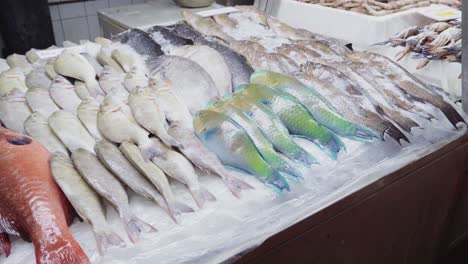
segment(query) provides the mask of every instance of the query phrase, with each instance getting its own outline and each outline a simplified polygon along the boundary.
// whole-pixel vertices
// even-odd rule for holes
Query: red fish
[[[37,264],[90,264],[89,259],[69,231],[68,224],[73,220],[73,209],[53,179],[49,164],[50,155],[46,148],[32,138],[0,128],[0,254],[4,253],[8,256],[11,246],[8,235],[17,235],[27,241],[32,241],[34,245]]]

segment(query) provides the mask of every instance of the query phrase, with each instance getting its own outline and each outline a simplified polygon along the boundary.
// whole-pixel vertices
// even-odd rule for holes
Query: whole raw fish
[[[51,97],[49,92],[47,89],[37,88],[30,88],[26,93],[26,99],[27,103],[33,112],[37,112],[42,114],[47,118],[52,114],[60,109],[56,104]]]
[[[243,129],[250,138],[265,161],[270,164],[271,167],[280,172],[285,177],[297,180],[297,178],[303,178],[302,173],[291,166],[275,151],[272,145],[265,137],[259,128],[240,110],[224,102],[218,102],[207,109],[225,114],[228,119]]]
[[[26,92],[27,91],[27,87],[25,83],[25,76],[23,72],[18,68],[12,68],[4,72],[0,73],[0,97],[3,97],[9,94],[12,90],[16,89],[20,91]]]
[[[234,40],[230,36],[223,31],[221,26],[216,23],[212,18],[208,17],[203,17],[197,14],[187,10],[188,11],[182,11],[181,13],[184,18],[189,25],[199,32],[204,35],[215,37],[220,40],[228,43]]]
[[[181,182],[186,185],[193,197],[198,206],[198,207],[202,208],[206,201],[215,201],[216,199],[211,193],[199,184],[198,180],[198,176],[191,162],[184,156],[178,152],[173,150],[165,145],[157,138],[152,139],[165,153],[165,157],[155,157],[152,161],[162,170],[170,177]]]
[[[123,32],[113,37],[112,40],[115,42],[119,42],[126,45],[130,46],[134,51],[140,55],[145,57],[146,60],[153,60],[158,57],[164,54],[162,50],[160,45],[156,43],[148,33],[141,30],[133,28]]]
[[[174,220],[177,221],[176,217],[184,213],[190,213],[194,210],[182,202],[178,201],[173,193],[168,180],[166,176],[163,171],[150,161],[145,161],[139,150],[137,146],[127,141],[123,141],[121,145],[120,144],[120,149],[123,154],[132,165],[145,175],[148,180],[155,186],[164,198],[168,207],[170,213]]]
[[[6,59],[10,67],[13,68],[17,67],[17,68],[21,69],[21,70],[24,74],[25,75],[29,74],[32,69],[32,68],[31,64],[27,61],[26,56],[22,55],[19,55],[15,53],[16,54],[9,55]]]
[[[97,126],[97,116],[99,109],[100,105],[97,101],[90,97],[82,101],[78,108],[77,113],[78,118],[96,142],[103,140],[103,137],[100,132]]]
[[[225,115],[213,111],[203,110],[198,112],[194,119],[194,125],[196,134],[205,145],[217,155],[224,165],[232,167],[232,168],[245,171],[255,176],[261,181],[276,191],[280,192],[284,189],[289,190],[289,186],[280,173],[271,167],[262,157],[253,143],[243,129],[239,127],[227,119]]]
[[[283,123],[274,113],[270,108],[245,96],[238,95],[227,99],[226,102],[241,110],[250,118],[251,118],[262,132],[273,145],[276,150],[292,160],[299,162],[306,165],[310,165],[319,162],[304,149],[298,145],[290,135]]]
[[[181,145],[167,133],[167,124],[164,113],[162,111],[159,107],[155,94],[151,88],[138,88],[132,92],[128,99],[128,103],[136,120],[141,126],[145,128],[152,133],[160,138],[166,145],[179,147]]]
[[[124,107],[123,109],[122,103],[117,99],[111,96],[107,96],[104,100],[99,109],[97,120],[99,130],[105,138],[115,143],[121,143],[124,141],[129,141],[138,145],[145,160],[149,161],[155,156],[164,154],[159,149],[155,147],[153,142],[149,138],[149,133],[141,127],[133,120],[128,117],[132,114],[127,112]]]
[[[124,72],[120,65],[111,57],[112,51],[112,49],[108,46],[103,46],[97,55],[97,57],[96,58],[101,65],[106,66],[106,65],[111,67],[116,71],[120,73],[124,73]]]
[[[131,69],[126,75],[124,79],[124,86],[130,94],[133,91],[138,88],[143,88],[148,86],[149,80],[147,76],[144,72],[144,71],[140,69],[137,67],[132,67]]]
[[[49,92],[51,97],[58,106],[62,109],[71,113],[76,114],[77,109],[82,100],[76,94],[74,85],[69,82],[68,80],[61,76],[59,76],[53,80]]]
[[[117,61],[125,72],[129,72],[130,71],[132,67],[144,68],[145,66],[145,62],[141,55],[140,55],[130,47],[126,45],[120,45],[114,49],[111,54],[111,57]]]
[[[268,88],[268,87],[256,84],[248,84],[237,88],[236,93],[240,93],[261,103],[268,107],[281,119],[292,135],[303,137],[313,142],[333,159],[336,159],[340,150],[345,149],[344,143],[332,132],[328,129],[319,125],[313,117],[303,105],[293,97],[286,93],[279,90]]]
[[[49,163],[50,155],[47,149],[34,140],[26,136],[14,133],[0,127],[0,151],[2,155],[0,162],[0,170],[3,174],[0,178],[0,230],[4,239],[6,234],[19,236],[27,241],[32,241],[34,245],[37,264],[63,263],[87,264],[91,262],[73,237],[67,226],[72,222],[72,208],[52,177]]]
[[[59,76],[55,70],[55,68],[54,67],[56,58],[51,58],[53,59],[49,59],[45,65],[45,70],[48,77],[52,80],[53,80]]]
[[[134,243],[138,241],[140,232],[144,231],[149,232],[156,231],[156,228],[146,223],[133,214],[130,208],[127,194],[124,187],[122,185],[102,164],[94,154],[83,149],[78,149],[72,152],[72,159],[75,166],[79,172],[90,186],[99,194],[112,204],[118,212],[120,217],[123,222],[125,229],[130,240]]]
[[[117,72],[112,67],[108,66],[104,66],[102,73],[99,79],[99,83],[103,91],[107,94],[113,95],[121,100],[127,100],[129,94],[127,90],[126,90],[124,86],[124,82],[125,74]]]
[[[271,88],[279,89],[295,97],[301,104],[305,106],[310,113],[319,124],[326,127],[338,135],[361,141],[370,141],[374,138],[380,137],[370,130],[369,129],[345,119],[338,114],[336,112],[332,105],[312,87],[305,85],[295,78],[278,73],[266,71],[256,71],[251,77],[251,82],[257,84],[265,85]]]
[[[43,116],[41,113],[33,112],[26,120],[24,124],[24,128],[27,134],[37,140],[42,144],[48,149],[50,153],[57,153],[55,152],[62,153],[68,155],[68,152],[66,148],[53,132],[49,126],[48,117]]]
[[[55,134],[66,147],[72,152],[78,149],[85,149],[93,153],[94,151],[95,140],[93,138],[87,131],[85,127],[83,126],[75,115],[69,112],[62,110],[60,110],[51,115],[48,120],[50,127]]]
[[[52,174],[55,180],[70,202],[79,216],[85,221],[91,225],[94,233],[99,253],[103,255],[107,244],[115,245],[123,247],[126,246],[124,242],[108,225],[105,215],[105,209],[101,203],[100,198],[90,186],[85,181],[82,177],[76,170],[68,154],[54,153],[51,158],[50,165]]]
[[[28,118],[31,113],[31,111],[26,102],[25,94],[23,91],[16,89],[12,89],[8,94],[3,97],[0,97],[0,120],[6,128],[15,132],[20,133],[24,133],[24,121]]]

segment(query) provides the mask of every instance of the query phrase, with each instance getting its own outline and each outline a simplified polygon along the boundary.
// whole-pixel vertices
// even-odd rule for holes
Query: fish
[[[193,209],[187,205],[177,200],[173,193],[168,180],[165,174],[155,164],[150,161],[145,161],[138,148],[136,145],[127,141],[123,141],[120,145],[119,149],[131,164],[137,169],[156,187],[167,203],[170,214],[176,222],[178,222],[177,217],[181,215],[181,214],[193,212]],[[155,143],[152,144],[156,145]]]
[[[384,56],[373,53],[356,53],[357,59],[364,63],[371,63],[383,74],[395,83],[399,88],[402,91],[414,100],[424,103],[428,103],[440,109],[452,125],[456,128],[458,123],[467,123],[464,119],[453,106],[448,103],[442,98],[430,92],[430,89],[421,81],[412,75],[396,63]]]
[[[263,134],[272,144],[276,150],[292,160],[308,166],[318,163],[316,159],[304,149],[296,143],[283,123],[274,113],[273,111],[264,105],[246,97],[237,96],[233,97],[228,97],[225,102],[237,108],[245,113],[256,124]]]
[[[3,97],[0,97],[0,120],[3,125],[11,131],[24,134],[24,121],[28,118],[31,113],[31,111],[26,102],[25,95],[23,91],[17,89],[13,89],[11,92]]]
[[[204,45],[191,45],[189,46],[182,46],[173,48],[170,53],[171,55],[180,56],[191,60],[197,63],[209,74],[215,85],[218,91],[218,95],[222,96],[227,93],[232,93],[232,87],[231,74],[227,65],[224,59],[220,53],[214,49],[208,46]]]
[[[82,101],[82,102],[79,106],[77,111],[77,115],[79,119],[89,133],[94,139],[97,142],[105,140],[101,134],[97,126],[97,114],[99,110],[100,105],[97,101],[90,97],[89,97]]]
[[[169,29],[165,27],[161,26],[154,26],[148,29],[147,30],[147,31],[155,42],[160,45],[163,51],[168,50],[173,47],[176,47],[188,45],[194,45],[194,44],[193,40],[181,37],[176,34]]]
[[[131,242],[135,243],[139,240],[139,235],[142,231],[149,232],[157,231],[156,228],[140,219],[131,212],[128,196],[123,185],[115,178],[113,174],[109,172],[94,154],[83,149],[77,149],[72,152],[71,157],[76,168],[89,185],[102,197],[106,199],[117,211],[124,225],[124,227]]]
[[[231,73],[231,79],[233,88],[238,86],[249,82],[249,77],[254,71],[252,67],[246,60],[243,56],[239,54],[230,48],[217,42],[209,41],[206,39],[199,33],[194,30],[186,24],[180,23],[167,28],[179,36],[184,38],[192,40],[195,44],[208,46],[218,51],[223,57]]]
[[[203,17],[197,14],[187,10],[183,10],[185,11],[181,11],[181,15],[192,28],[204,35],[214,37],[221,41],[228,43],[234,39],[223,31],[222,27],[215,22],[212,18],[208,17]]]
[[[150,72],[149,76],[151,80],[161,82],[169,82],[174,90],[187,106],[189,110],[193,113],[205,107],[209,101],[220,97],[215,84],[208,73],[198,64],[192,60],[177,56],[168,56],[164,55],[151,62]]]
[[[144,56],[148,60],[153,60],[158,57],[165,54],[162,50],[160,45],[156,43],[148,33],[143,31],[139,29],[130,29],[119,34],[113,37],[112,41],[116,42],[120,42],[121,44],[125,44],[131,47],[134,51],[140,55]]]
[[[28,105],[32,111],[40,113],[47,118],[53,113],[61,109],[56,104],[51,97],[49,92],[47,89],[39,88],[30,88],[26,93],[26,100]]]
[[[95,141],[78,119],[75,115],[69,112],[61,110],[54,113],[48,118],[49,126],[54,133],[67,148],[69,150],[72,152],[78,149],[85,149],[91,152],[94,152]]]
[[[47,61],[45,65],[45,70],[48,77],[52,80],[53,80],[59,76],[55,70],[55,62],[56,58],[52,58]]]
[[[20,55],[15,53],[11,55],[10,55],[6,58],[7,62],[11,68],[19,68],[24,74],[25,75],[29,74],[31,72],[32,68],[31,64],[28,62],[25,55]]]
[[[99,79],[99,83],[101,87],[106,94],[110,94],[117,97],[122,100],[127,100],[129,92],[124,88],[124,82],[125,74],[120,73],[116,71],[110,66],[104,66],[102,73]]]
[[[163,197],[159,193],[157,189],[152,185],[150,181],[137,170],[125,157],[120,151],[118,147],[112,143],[105,141],[101,141],[96,144],[95,150],[98,157],[105,167],[110,171],[120,180],[135,192],[148,200],[152,201],[159,205],[163,209],[167,210],[167,205]],[[170,216],[175,220],[174,215]]]
[[[77,80],[75,80],[74,85],[75,92],[80,99],[83,100],[88,99],[86,98],[92,97],[89,92],[85,83],[81,81]]]
[[[89,264],[90,261],[80,246],[73,237],[68,227],[73,219],[73,209],[53,178],[49,164],[50,156],[48,150],[35,140],[24,135],[11,132],[6,129],[0,128],[0,151],[2,155],[0,162],[0,170],[3,174],[0,178],[0,220],[2,224],[0,230],[3,235],[14,235],[19,236],[24,240],[33,242],[37,264],[64,263]]]
[[[99,86],[98,82],[96,80],[96,73],[92,65],[82,55],[68,50],[64,50],[57,58],[54,64],[54,68],[57,73],[61,75],[77,79],[81,81],[85,82],[88,88],[90,95],[94,97],[101,96],[105,95]]]
[[[111,56],[112,52],[112,48],[111,50],[110,46],[103,46],[96,56],[97,61],[102,65],[105,66],[107,65],[111,67],[116,71],[120,73],[124,73],[123,69],[121,67]]]
[[[269,187],[278,192],[285,190],[290,190],[289,185],[279,172],[272,168],[262,157],[253,143],[243,129],[227,119],[225,115],[214,111],[202,110],[195,115],[194,122],[194,128],[197,135],[204,144],[219,157],[223,164],[230,167],[247,172],[254,176]]]
[[[74,85],[69,82],[68,80],[61,76],[59,76],[53,80],[51,86],[49,90],[50,95],[54,102],[62,109],[71,113],[76,114],[77,109],[82,100],[76,94]]]
[[[104,47],[110,46],[112,44],[112,40],[102,37],[96,37],[94,40],[95,43],[100,45]]]
[[[136,89],[139,88],[143,88],[148,86],[149,80],[146,74],[141,70],[137,67],[132,67],[129,72],[125,75],[124,81],[123,83],[128,92],[131,93]]]
[[[68,154],[58,153],[54,153],[51,158],[50,162],[50,166],[53,177],[80,217],[82,219],[92,226],[96,241],[98,250],[101,256],[103,255],[107,244],[109,244],[124,247],[125,243],[110,227],[107,222],[105,215],[105,210],[101,202],[100,198],[92,188],[85,181],[75,168],[72,161],[68,156]]]
[[[281,46],[275,48],[274,51],[287,57],[291,59],[298,65],[304,64],[308,62],[309,61],[311,57],[316,57],[321,56],[314,51],[307,48],[302,45],[296,44],[283,43]]]
[[[344,144],[339,137],[334,134],[331,130],[319,125],[313,117],[303,105],[293,97],[283,91],[269,88],[265,86],[256,84],[248,84],[237,88],[236,93],[246,97],[251,98],[268,107],[281,119],[291,134],[300,137],[307,139],[315,144],[333,159],[337,159],[337,155],[341,150],[345,150]]]
[[[108,95],[104,100],[99,109],[97,119],[99,130],[104,137],[114,143],[121,143],[124,141],[128,141],[137,144],[141,151],[141,153],[146,161],[150,160],[155,156],[163,155],[159,149],[155,147],[153,142],[149,138],[149,133],[141,127],[133,120],[128,117],[132,114],[128,112],[122,107],[122,103],[116,98]]]
[[[227,15],[229,14],[219,14],[221,15],[217,15],[213,16],[213,18],[217,24],[219,24],[221,27],[226,28],[234,29],[238,27],[238,23],[233,19],[232,19]]]
[[[240,110],[226,103],[220,101],[215,103],[210,107],[206,109],[224,114],[232,122],[243,129],[244,131],[250,138],[256,147],[263,159],[274,169],[278,171],[286,178],[292,179],[294,180],[303,179],[303,176],[301,172],[293,167],[276,152],[270,142],[265,137],[260,129]]]
[[[245,15],[252,21],[257,23],[267,28],[269,27],[268,22],[267,15],[259,10],[253,6],[245,5],[238,5],[234,7],[239,10]]]
[[[112,58],[117,61],[124,71],[125,72],[129,72],[131,68],[135,66],[143,68],[144,67],[144,62],[140,55],[134,51],[130,48],[125,47],[120,47],[114,49],[111,54]]]
[[[384,140],[384,135],[387,134],[398,142],[402,140],[409,142],[409,139],[394,125],[389,121],[385,119],[374,111],[374,106],[359,90],[355,88],[355,84],[346,75],[330,66],[314,63],[309,63],[302,66],[303,75],[298,75],[310,86],[315,88],[320,94],[331,102],[339,114],[345,118],[372,130],[375,133],[379,135],[379,139]]]
[[[53,132],[49,126],[48,117],[45,116],[38,112],[33,112],[26,120],[24,123],[24,128],[26,133],[40,142],[44,146],[48,149],[50,153],[62,153],[68,155],[67,148],[63,144],[57,137]]]
[[[180,143],[175,139],[170,136],[167,132],[167,125],[165,117],[156,101],[155,94],[153,93],[151,88],[138,88],[133,92],[131,93],[128,99],[128,103],[137,122],[143,127],[161,139],[167,146],[181,147]]]
[[[375,138],[379,138],[379,136],[367,128],[353,122],[344,118],[336,112],[336,110],[329,101],[322,96],[312,86],[307,86],[298,80],[292,77],[278,73],[266,71],[256,71],[251,77],[251,83],[263,85],[272,88],[279,89],[289,94],[299,101],[302,105],[306,107],[309,112],[319,124],[329,129],[338,135],[359,141],[370,142]]]
[[[97,76],[100,76],[102,71],[103,67],[94,56],[93,56],[88,53],[81,53],[81,54],[89,63],[94,69]]]
[[[4,72],[0,73],[0,97],[3,97],[9,94],[12,90],[16,89],[20,91],[26,92],[28,88],[27,87],[25,81],[25,76],[23,72],[18,68],[12,68]]]
[[[25,82],[26,86],[28,89],[35,88],[40,88],[45,90],[49,89],[49,88],[51,84],[51,80],[47,75],[45,71],[45,68],[41,67],[40,68],[36,68],[31,71],[30,73],[25,76]]]
[[[234,196],[239,197],[242,189],[252,189],[253,187],[233,176],[227,171],[216,156],[205,147],[199,139],[195,136],[192,123],[193,119],[188,109],[174,92],[170,86],[154,86],[153,88],[157,101],[156,101],[169,124],[168,125],[168,134],[177,139],[181,145],[179,149],[196,167],[203,171],[212,173],[222,178],[228,189],[232,192]]]
[[[214,201],[217,199],[207,189],[201,186],[198,180],[198,175],[195,170],[191,162],[184,156],[178,152],[173,150],[165,145],[164,143],[157,138],[152,138],[156,145],[165,152],[165,157],[155,157],[151,160],[168,176],[186,185],[199,208],[203,208],[206,201]]]

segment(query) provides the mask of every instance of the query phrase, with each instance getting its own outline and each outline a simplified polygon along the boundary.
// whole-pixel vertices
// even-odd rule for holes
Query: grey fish
[[[24,92],[20,90],[15,88],[3,97],[0,97],[0,120],[3,125],[8,129],[14,132],[24,134],[24,123],[31,113],[31,111],[26,102],[25,96]]]
[[[202,35],[191,28],[186,23],[180,23],[173,26],[167,27],[174,33],[183,38],[192,40],[196,44],[202,45],[206,45],[216,50],[223,56],[225,61],[228,66],[231,73],[232,87],[236,87],[240,85],[248,83],[250,75],[254,72],[253,68],[249,65],[244,57],[231,49],[223,45],[216,42],[209,41],[202,36]]]
[[[156,43],[149,34],[139,29],[130,29],[126,31],[117,35],[112,38],[113,41],[117,41],[123,44],[126,44],[133,48],[137,53],[144,56],[148,56],[147,59],[152,60],[155,58],[164,54],[161,49],[161,46]]]
[[[37,88],[30,88],[26,93],[26,99],[29,106],[33,112],[39,112],[47,118],[52,114],[60,109],[55,103],[51,97],[49,92],[47,89]]]
[[[68,155],[67,148],[63,144],[57,137],[53,132],[49,126],[48,118],[37,112],[33,112],[24,123],[24,127],[27,134],[36,139],[48,149],[50,153],[62,153]]]
[[[129,204],[127,193],[121,183],[106,169],[95,155],[83,149],[78,149],[72,152],[72,159],[75,166],[79,172],[90,186],[99,194],[112,204],[118,212],[120,217],[124,223],[125,229],[130,240],[134,243],[138,241],[140,231],[146,231],[148,232],[157,231],[154,227],[144,222],[132,213]]]
[[[125,245],[124,241],[109,227],[105,217],[105,210],[100,200],[100,198],[90,187],[76,170],[70,158],[62,153],[53,153],[50,163],[52,174],[55,180],[68,199],[79,216],[85,221],[91,225],[94,233],[99,253],[103,255],[105,250],[106,244],[110,244],[124,247]]]
[[[181,37],[174,33],[170,30],[165,27],[159,26],[153,26],[147,30],[148,32],[152,37],[155,42],[156,42],[161,46],[170,45],[175,47],[188,45],[192,45],[195,43],[191,40],[186,38]]]

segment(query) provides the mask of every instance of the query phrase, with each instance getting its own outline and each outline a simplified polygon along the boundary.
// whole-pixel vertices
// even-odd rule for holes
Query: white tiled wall
[[[89,1],[56,5],[52,5],[49,7],[52,21],[56,44],[61,46],[64,40],[68,40],[77,43],[81,40],[89,39],[92,40],[96,37],[102,35],[97,16],[97,10],[106,9],[104,8],[143,3],[148,1],[146,0],[93,0]]]

